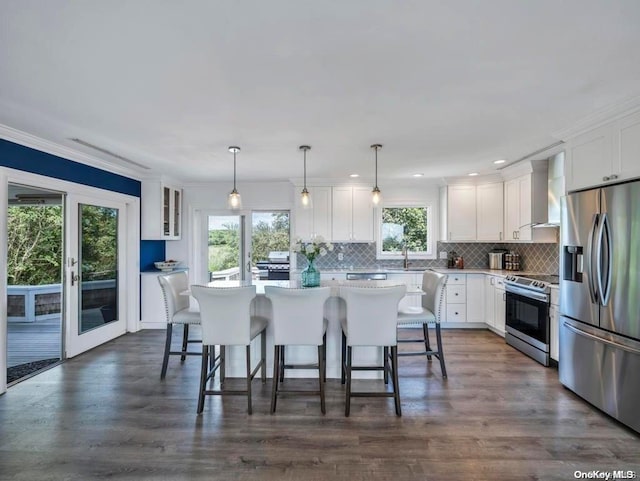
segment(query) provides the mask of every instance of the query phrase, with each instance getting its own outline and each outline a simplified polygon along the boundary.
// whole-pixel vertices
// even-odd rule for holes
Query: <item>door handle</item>
[[[72,270],[70,277],[71,282],[71,286],[74,286],[75,284],[79,279],[79,275],[75,273]]]
[[[602,306],[606,306],[609,302],[611,290],[611,266],[612,254],[611,231],[607,213],[604,213],[598,230],[597,261],[598,285]],[[607,239],[607,263],[606,282],[603,282],[601,267],[602,269],[602,261],[603,241],[606,233]]]
[[[599,303],[598,294],[596,291],[595,279],[593,273],[594,269],[593,262],[594,251],[593,253],[594,243],[594,238],[598,223],[599,218],[599,214],[594,214],[591,227],[589,233],[588,244],[587,263],[586,270],[588,283],[588,287],[591,300],[592,303]]]

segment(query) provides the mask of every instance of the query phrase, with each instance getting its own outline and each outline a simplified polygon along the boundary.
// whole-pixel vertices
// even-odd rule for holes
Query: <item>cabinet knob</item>
[[[618,178],[618,176],[614,174],[613,173],[610,177],[609,175],[609,180],[614,180]]]
[[[610,180],[610,177],[609,176],[605,176],[601,179],[604,181],[606,181]]]
[[[455,315],[459,315],[459,311],[458,313],[456,310]]]
[[[460,294],[456,293],[455,292],[455,296],[458,296]]]

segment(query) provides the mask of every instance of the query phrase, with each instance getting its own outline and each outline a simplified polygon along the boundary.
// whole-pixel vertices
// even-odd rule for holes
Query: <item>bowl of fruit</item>
[[[155,267],[161,271],[164,272],[169,272],[175,269],[180,263],[180,261],[170,260],[165,260],[167,261],[162,261],[154,262]]]

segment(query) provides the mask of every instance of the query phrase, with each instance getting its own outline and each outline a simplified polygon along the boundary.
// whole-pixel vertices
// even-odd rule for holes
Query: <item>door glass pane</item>
[[[252,215],[251,245],[252,259],[252,278],[257,279],[289,279],[289,272],[290,230],[289,211],[270,212],[254,211]],[[274,253],[276,258],[281,263],[269,263],[270,253]]]
[[[236,280],[241,279],[240,265],[241,251],[241,241],[240,216],[234,215],[209,215],[208,220],[208,268],[210,280]]]
[[[118,314],[118,217],[119,213],[117,209],[84,204],[79,204],[80,245],[79,274],[80,289],[79,318],[79,332],[83,333],[106,324],[117,320]]]

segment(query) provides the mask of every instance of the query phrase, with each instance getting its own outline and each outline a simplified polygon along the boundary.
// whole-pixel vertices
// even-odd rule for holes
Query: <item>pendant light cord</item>
[[[234,157],[234,183],[233,190],[236,191],[236,152],[235,149],[233,153]]]
[[[304,162],[303,160],[304,166],[304,190],[306,190],[306,153],[307,149],[303,149],[303,154]]]

